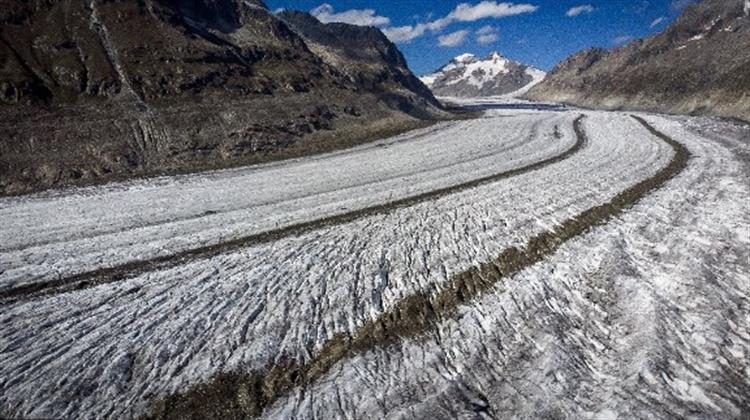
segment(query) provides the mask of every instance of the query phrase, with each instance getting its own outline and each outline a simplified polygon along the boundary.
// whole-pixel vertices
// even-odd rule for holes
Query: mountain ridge
[[[525,95],[528,100],[551,101],[593,108],[635,110],[680,114],[702,114],[734,118],[750,121],[750,48],[740,48],[750,44],[750,2],[739,0],[705,0],[695,5],[689,6],[676,21],[659,34],[612,49],[587,49],[575,54],[558,64],[543,82],[533,88]]]
[[[349,25],[342,23],[322,23],[309,13],[297,11],[283,11],[277,15],[304,38],[309,48],[327,64],[341,73],[352,82],[371,90],[400,91],[407,101],[393,102],[393,98],[382,98],[405,112],[412,112],[416,109],[429,106],[440,107],[440,103],[435,99],[432,93],[409,69],[405,58],[395,45],[378,29],[373,27]],[[422,103],[418,105],[413,102],[421,99]]]
[[[0,194],[17,194],[57,187],[88,184],[135,177],[218,169],[298,156],[349,146],[373,138],[425,125],[429,120],[448,116],[428,90],[410,75],[405,63],[390,63],[380,55],[344,59],[349,63],[378,68],[385,79],[373,84],[368,76],[358,78],[338,69],[310,48],[305,38],[258,0],[144,0],[140,2],[115,2],[62,0],[55,2],[10,1],[0,13],[0,126],[5,134],[0,144]],[[374,35],[380,48],[397,58],[401,54],[387,38]],[[332,34],[362,30],[342,23],[327,28]]]
[[[540,70],[506,58],[496,51],[492,51],[487,57],[481,59],[470,53],[465,53],[455,57],[446,64],[431,74],[425,75],[420,78],[437,96],[470,98],[475,97],[500,96],[516,96],[522,94],[543,79],[546,73]]]

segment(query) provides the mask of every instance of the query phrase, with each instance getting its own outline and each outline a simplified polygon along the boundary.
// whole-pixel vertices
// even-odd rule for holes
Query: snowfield
[[[322,157],[198,176],[158,179],[152,182],[138,181],[126,186],[118,185],[100,188],[89,188],[49,197],[45,193],[28,198],[0,200],[0,217],[7,221],[0,229],[0,262],[4,269],[0,276],[0,290],[30,282],[46,280],[138,260],[154,258],[203,245],[209,245],[288,225],[394,200],[526,165],[560,153],[574,142],[571,134],[559,141],[553,141],[555,127],[569,131],[573,115],[537,115],[524,119],[491,119],[445,124],[367,146]]]
[[[490,260],[592,207],[604,205],[626,189],[657,174],[675,157],[675,150],[627,114],[586,111],[515,109],[489,109],[481,119],[448,123],[346,151],[261,166],[0,199],[0,291],[153,258],[381,204],[511,171],[512,175],[418,203],[201,258],[188,258],[169,268],[141,269],[122,279],[92,287],[0,302],[0,416],[122,418],[144,415],[155,401],[212,380],[218,373],[259,371],[280,360],[310,361],[336,334],[353,334],[415,293],[441,290],[457,274]],[[420,335],[348,356],[308,386],[296,387],[266,407],[264,418],[446,418],[511,417],[609,418],[678,417],[741,418],[750,412],[750,262],[750,127],[710,119],[642,115],[652,126],[685,146],[693,154],[685,170],[614,219],[563,244],[554,255],[505,280]],[[572,127],[581,113],[585,141],[581,144]]]

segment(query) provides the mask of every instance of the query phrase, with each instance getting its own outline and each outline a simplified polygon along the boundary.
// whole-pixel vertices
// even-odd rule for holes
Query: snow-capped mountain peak
[[[458,56],[451,60],[452,62],[459,63],[467,63],[471,62],[476,61],[476,56],[472,54],[468,53],[466,53]]]
[[[494,96],[525,93],[532,86],[542,80],[546,74],[542,71],[506,58],[496,50],[481,60],[471,53],[462,54],[454,58],[434,73],[421,77],[421,80],[439,96],[475,97],[482,96]]]
[[[497,52],[492,52],[487,58],[486,60],[497,61],[501,60],[505,60],[505,59],[502,55]]]

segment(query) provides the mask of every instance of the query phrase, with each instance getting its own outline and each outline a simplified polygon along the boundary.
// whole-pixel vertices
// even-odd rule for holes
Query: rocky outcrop
[[[381,98],[396,107],[406,112],[417,112],[421,109],[440,106],[430,91],[409,69],[405,59],[396,46],[379,30],[373,27],[357,26],[339,23],[324,24],[308,13],[293,11],[284,11],[279,16],[303,37],[310,49],[327,64],[340,71],[354,84],[367,91],[382,92]]]
[[[318,152],[355,143],[376,135],[421,124],[419,120],[445,115],[430,93],[413,81],[400,54],[393,44],[381,46],[383,54],[362,55],[357,61],[361,66],[386,69],[369,77],[354,77],[345,69],[334,67],[326,53],[268,10],[261,0],[145,0],[140,2],[63,0],[51,2],[8,1],[0,13],[0,194],[19,193],[71,184],[83,184],[138,176],[226,167]],[[335,25],[341,33],[366,30],[348,25]],[[369,29],[374,40],[380,31]],[[340,42],[347,36],[340,36],[333,41]],[[354,49],[343,43],[340,49]]]
[[[515,96],[522,94],[539,82],[545,77],[545,73],[540,70],[506,58],[495,51],[484,59],[480,59],[471,54],[463,54],[454,58],[447,64],[435,72],[420,78],[437,96],[467,98],[510,95]]]
[[[644,110],[657,112],[713,115],[750,120],[750,47],[750,16],[744,0],[706,0],[701,3],[687,8],[682,16],[662,33],[612,50],[592,49],[583,51],[560,63],[541,84],[533,88],[527,95],[528,99],[561,102],[595,108]]]
[[[11,2],[16,8],[0,16],[2,27],[0,49],[5,66],[0,76],[8,89],[16,92],[16,102],[63,104],[81,102],[93,97],[146,100],[184,96],[216,91],[242,94],[269,93],[285,86],[306,83],[305,71],[325,72],[320,60],[305,48],[303,41],[265,9],[250,2],[197,0],[184,2],[169,0],[145,2],[124,2],[68,1],[54,2]],[[293,60],[298,64],[280,77],[269,77],[268,68]]]

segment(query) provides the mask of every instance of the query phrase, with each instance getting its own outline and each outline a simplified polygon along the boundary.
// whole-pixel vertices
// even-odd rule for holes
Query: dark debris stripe
[[[211,418],[245,418],[260,416],[265,409],[297,387],[306,387],[324,375],[338,362],[376,348],[383,348],[406,338],[414,337],[432,330],[439,321],[454,314],[457,307],[471,302],[503,280],[508,279],[551,255],[565,242],[609,221],[637,203],[653,191],[661,187],[687,167],[690,153],[684,146],[658,131],[641,118],[632,116],[652,134],[672,147],[675,153],[669,164],[654,175],[619,193],[607,203],[590,208],[557,226],[532,238],[522,248],[510,247],[492,261],[484,263],[452,276],[448,283],[431,291],[419,292],[398,302],[394,308],[362,326],[352,335],[340,333],[329,340],[313,358],[302,363],[291,357],[281,357],[273,364],[257,372],[222,373],[205,383],[194,386],[184,393],[170,396],[152,403],[145,418],[154,419]],[[587,141],[579,117],[575,122],[575,130],[578,137],[577,149]]]
[[[181,265],[193,260],[208,259],[224,253],[248,247],[271,242],[288,237],[301,235],[319,229],[351,222],[360,219],[389,212],[446,196],[465,190],[533,171],[566,159],[583,148],[585,138],[579,135],[576,142],[562,154],[525,166],[480,178],[463,183],[427,192],[393,201],[323,218],[296,224],[215,244],[182,251],[177,253],[145,260],[136,260],[119,265],[85,272],[70,276],[27,284],[0,291],[0,303],[4,304],[94,287],[102,284],[113,283],[137,276],[142,273],[166,269]],[[574,121],[574,126],[579,132],[583,114]],[[559,137],[559,132],[555,131],[555,137]]]

